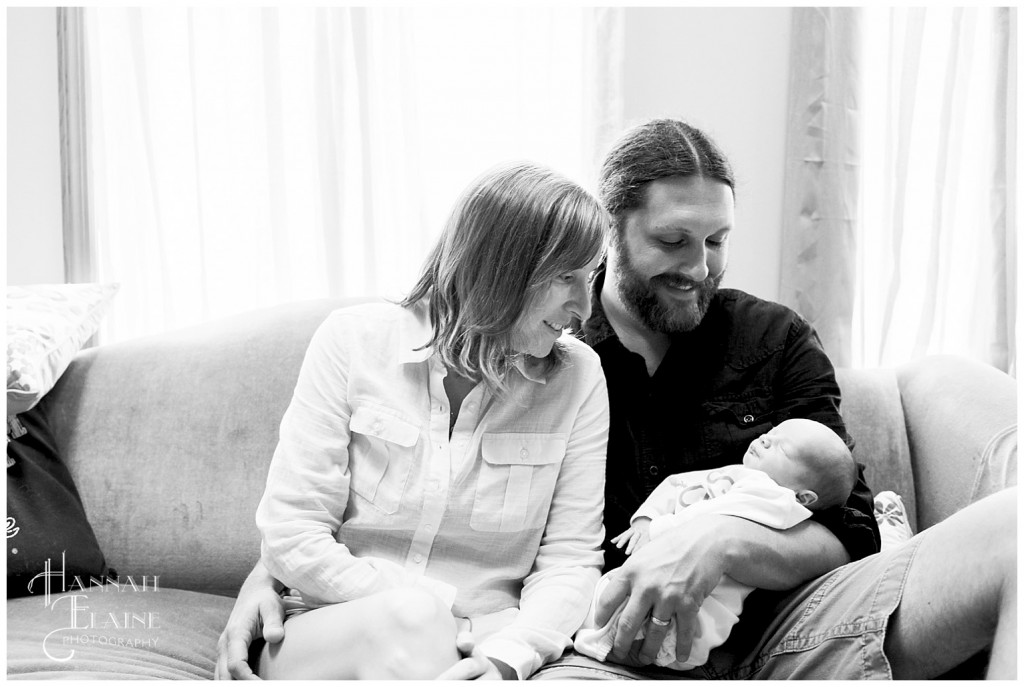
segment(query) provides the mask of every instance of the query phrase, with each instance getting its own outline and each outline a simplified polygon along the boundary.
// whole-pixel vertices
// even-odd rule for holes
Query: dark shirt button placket
[[[660,469],[658,465],[649,464],[646,471],[648,476],[644,479],[646,489],[648,494],[654,490],[658,486],[659,482]]]

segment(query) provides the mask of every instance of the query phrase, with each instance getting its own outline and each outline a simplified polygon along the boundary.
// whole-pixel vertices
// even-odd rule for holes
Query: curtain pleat
[[[82,8],[58,7],[57,20],[59,111],[62,199],[62,213],[65,279],[69,283],[83,283],[95,281],[94,259],[95,255],[94,238],[90,225],[87,132],[87,91],[85,81],[86,58]]]
[[[940,280],[940,272],[948,272],[949,252],[941,250],[944,245],[948,245],[953,222],[951,218],[955,204],[951,200],[958,192],[956,175],[950,171],[950,156],[960,156],[962,150],[951,150],[963,146],[963,111],[957,104],[963,103],[966,95],[964,72],[970,70],[969,63],[973,45],[960,45],[961,39],[970,42],[972,32],[970,26],[964,31],[962,10],[956,7],[948,30],[950,49],[947,54],[940,99],[941,107],[938,113],[940,135],[936,139],[935,188],[947,189],[947,193],[935,193],[931,203],[930,224],[936,229],[928,248],[920,319],[912,354],[916,358],[925,355],[933,332],[937,325],[937,311],[948,285]]]
[[[905,221],[910,167],[911,137],[917,99],[914,95],[918,87],[920,51],[924,20],[923,10],[911,10],[906,24],[903,43],[892,49],[893,68],[897,76],[893,92],[910,95],[899,100],[899,108],[894,114],[896,130],[890,134],[894,159],[886,161],[886,168],[892,168],[892,190],[886,189],[885,207],[891,209],[886,223],[892,255],[887,294],[885,299],[877,359],[883,359],[886,353],[885,347],[892,339],[891,330],[894,312],[900,291],[904,288],[902,281],[903,250],[905,241]]]
[[[1019,310],[1017,282],[1018,218],[1017,212],[1019,169],[1018,124],[1018,7],[995,8],[994,39],[986,44],[992,52],[992,62],[997,68],[992,97],[995,104],[991,119],[992,133],[991,146],[995,167],[993,173],[990,203],[995,210],[995,219],[991,228],[993,245],[998,246],[988,268],[999,278],[1001,288],[997,296],[1001,307],[996,308],[991,356],[994,365],[1016,377],[1017,368],[1016,319],[1015,315]]]
[[[860,154],[858,133],[860,76],[859,56],[860,24],[858,8],[794,8],[789,95],[780,288],[780,301],[802,314],[817,330],[827,353],[838,366],[850,365],[850,327],[853,315],[856,244],[855,230],[859,196]]]

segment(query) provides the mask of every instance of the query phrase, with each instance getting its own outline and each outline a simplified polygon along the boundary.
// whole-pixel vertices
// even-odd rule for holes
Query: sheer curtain
[[[157,332],[269,304],[327,296],[399,296],[410,286],[457,193],[481,171],[504,160],[533,159],[592,186],[598,155],[609,134],[621,128],[620,78],[621,10],[586,8],[94,8],[84,9],[91,229],[95,238],[94,279],[123,284],[104,331],[105,342]]]
[[[835,365],[845,367],[851,364],[850,342],[856,284],[857,207],[862,173],[859,130],[862,75],[858,58],[862,33],[860,9],[838,8],[793,8],[785,180],[783,206],[785,215],[781,245],[780,300],[796,310],[813,324]]]
[[[782,297],[816,324],[829,352],[840,364],[887,367],[935,352],[968,355],[1015,374],[1016,280],[1016,72],[1010,56],[1016,52],[1016,8],[918,8],[868,7],[856,9],[795,8],[789,147]],[[823,163],[807,153],[817,141],[834,156]],[[806,106],[822,91],[821,117],[808,118]],[[807,309],[806,302],[827,307]]]
[[[865,52],[865,71],[874,77],[865,92],[864,155],[866,173],[863,201],[863,242],[858,265],[859,284],[853,343],[855,358],[866,365],[889,364],[935,352],[958,353],[978,358],[1005,371],[1015,372],[1016,256],[1016,218],[1010,214],[1017,159],[1014,145],[1016,118],[1015,73],[1010,73],[1010,45],[1017,42],[1009,8],[865,8],[865,26],[875,38]]]

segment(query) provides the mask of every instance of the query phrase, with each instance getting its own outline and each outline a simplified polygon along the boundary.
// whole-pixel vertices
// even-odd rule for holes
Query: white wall
[[[774,300],[778,293],[784,144],[790,23],[790,8],[663,8],[627,8],[624,95],[627,125],[658,116],[682,117],[711,134],[731,158],[737,177],[737,223],[732,240],[730,266],[724,283]],[[7,10],[8,66],[8,284],[63,281],[56,44],[56,11],[52,8],[11,8]]]
[[[7,8],[7,284],[14,285],[37,283],[60,283],[64,282],[57,72],[56,8]]]
[[[628,126],[653,117],[679,117],[709,133],[730,157],[737,179],[736,225],[732,234],[729,267],[723,284],[773,300],[778,298],[790,28],[791,8],[666,8],[633,8],[626,10],[625,114]]]

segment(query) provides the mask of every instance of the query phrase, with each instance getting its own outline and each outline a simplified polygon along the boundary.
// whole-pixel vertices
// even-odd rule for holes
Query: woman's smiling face
[[[575,317],[584,322],[590,315],[589,276],[600,263],[600,255],[586,266],[559,274],[537,296],[518,322],[514,339],[516,351],[540,358],[546,357],[551,351],[556,340]]]

